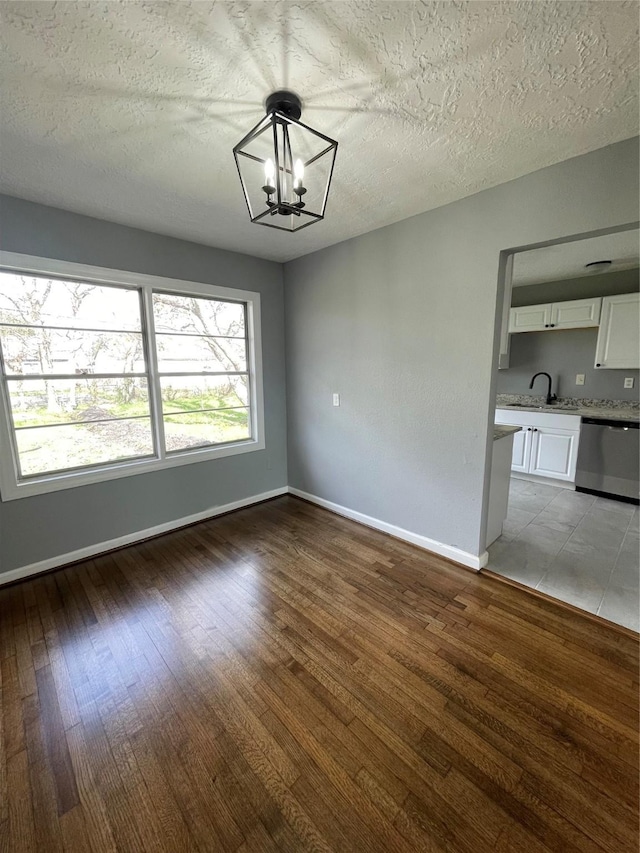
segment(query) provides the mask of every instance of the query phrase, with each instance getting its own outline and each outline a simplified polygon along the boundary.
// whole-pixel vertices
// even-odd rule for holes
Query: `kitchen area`
[[[640,535],[639,531],[640,411],[638,389],[640,367],[639,235],[636,227],[616,232],[513,253],[509,258],[496,397],[495,430],[510,430],[494,442],[494,465],[510,465],[510,477],[492,476],[488,525],[488,570],[632,630],[639,631]],[[510,463],[496,461],[510,453]]]

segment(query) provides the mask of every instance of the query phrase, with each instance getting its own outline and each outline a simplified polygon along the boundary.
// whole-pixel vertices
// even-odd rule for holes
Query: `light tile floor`
[[[489,548],[489,569],[547,594],[640,632],[640,555],[639,508],[627,503],[599,498],[565,489],[511,478],[509,509],[502,536]]]

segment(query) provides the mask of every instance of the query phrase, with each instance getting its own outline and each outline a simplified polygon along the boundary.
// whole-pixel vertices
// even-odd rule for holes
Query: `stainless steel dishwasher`
[[[582,418],[576,473],[576,490],[630,500],[637,503],[639,499],[640,457],[640,439],[639,424],[635,422],[596,418]]]

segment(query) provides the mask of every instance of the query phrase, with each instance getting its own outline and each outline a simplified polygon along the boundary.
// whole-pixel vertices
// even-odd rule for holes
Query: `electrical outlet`
[[[578,385],[583,386],[585,383],[585,374],[577,374],[575,384]]]
[[[335,407],[339,407],[340,405],[340,397],[339,393],[333,393],[333,406]]]
[[[632,389],[634,386],[634,378],[632,377],[628,377],[624,379],[624,388],[627,389]]]

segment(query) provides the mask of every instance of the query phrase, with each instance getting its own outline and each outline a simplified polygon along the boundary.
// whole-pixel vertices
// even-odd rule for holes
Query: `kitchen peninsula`
[[[501,535],[504,521],[507,517],[510,479],[513,450],[514,435],[522,430],[521,426],[495,424],[493,438],[493,451],[492,458],[486,544],[486,548]]]

